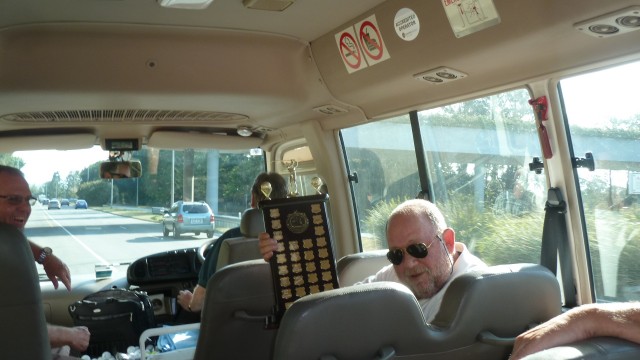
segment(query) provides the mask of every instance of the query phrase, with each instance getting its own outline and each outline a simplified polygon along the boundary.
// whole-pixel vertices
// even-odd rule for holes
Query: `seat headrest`
[[[241,217],[240,226],[240,231],[244,237],[248,237],[257,238],[261,232],[265,232],[265,228],[263,215],[262,210],[253,208],[245,210]]]

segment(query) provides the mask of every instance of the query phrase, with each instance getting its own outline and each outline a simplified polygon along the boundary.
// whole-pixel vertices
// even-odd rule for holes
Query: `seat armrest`
[[[607,337],[600,337],[555,347],[541,351],[523,358],[523,360],[625,360],[640,359],[640,344],[633,343],[622,339]]]

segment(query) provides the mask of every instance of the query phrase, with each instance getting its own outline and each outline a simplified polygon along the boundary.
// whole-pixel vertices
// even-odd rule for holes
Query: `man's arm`
[[[520,359],[530,354],[553,347],[595,337],[616,337],[640,344],[640,303],[634,302],[632,303],[613,303],[584,305],[570,310],[518,336],[510,360]]]
[[[52,254],[46,257],[42,265],[48,277],[53,284],[55,289],[59,287],[58,279],[64,284],[68,291],[71,291],[71,281],[70,272],[68,266],[57,257]],[[29,244],[34,257],[34,262],[38,259],[43,248],[30,241]]]

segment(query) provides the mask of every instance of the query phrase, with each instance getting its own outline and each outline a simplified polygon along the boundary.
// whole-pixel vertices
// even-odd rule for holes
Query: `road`
[[[59,210],[49,210],[44,206],[37,204],[32,207],[32,213],[25,229],[25,235],[31,240],[39,245],[51,247],[56,255],[68,265],[72,274],[93,274],[95,270],[95,265],[106,264],[120,264],[132,262],[139,258],[147,255],[170,250],[198,247],[207,240],[205,233],[198,236],[187,234],[178,239],[170,237],[164,238],[160,224],[110,214],[90,209],[75,209],[71,207],[64,206]]]

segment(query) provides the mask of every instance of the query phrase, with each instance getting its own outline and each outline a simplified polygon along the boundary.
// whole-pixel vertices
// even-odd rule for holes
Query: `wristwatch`
[[[49,247],[43,247],[37,259],[36,258],[37,263],[42,264],[43,264],[45,260],[47,257],[48,256],[52,254],[52,249]]]

